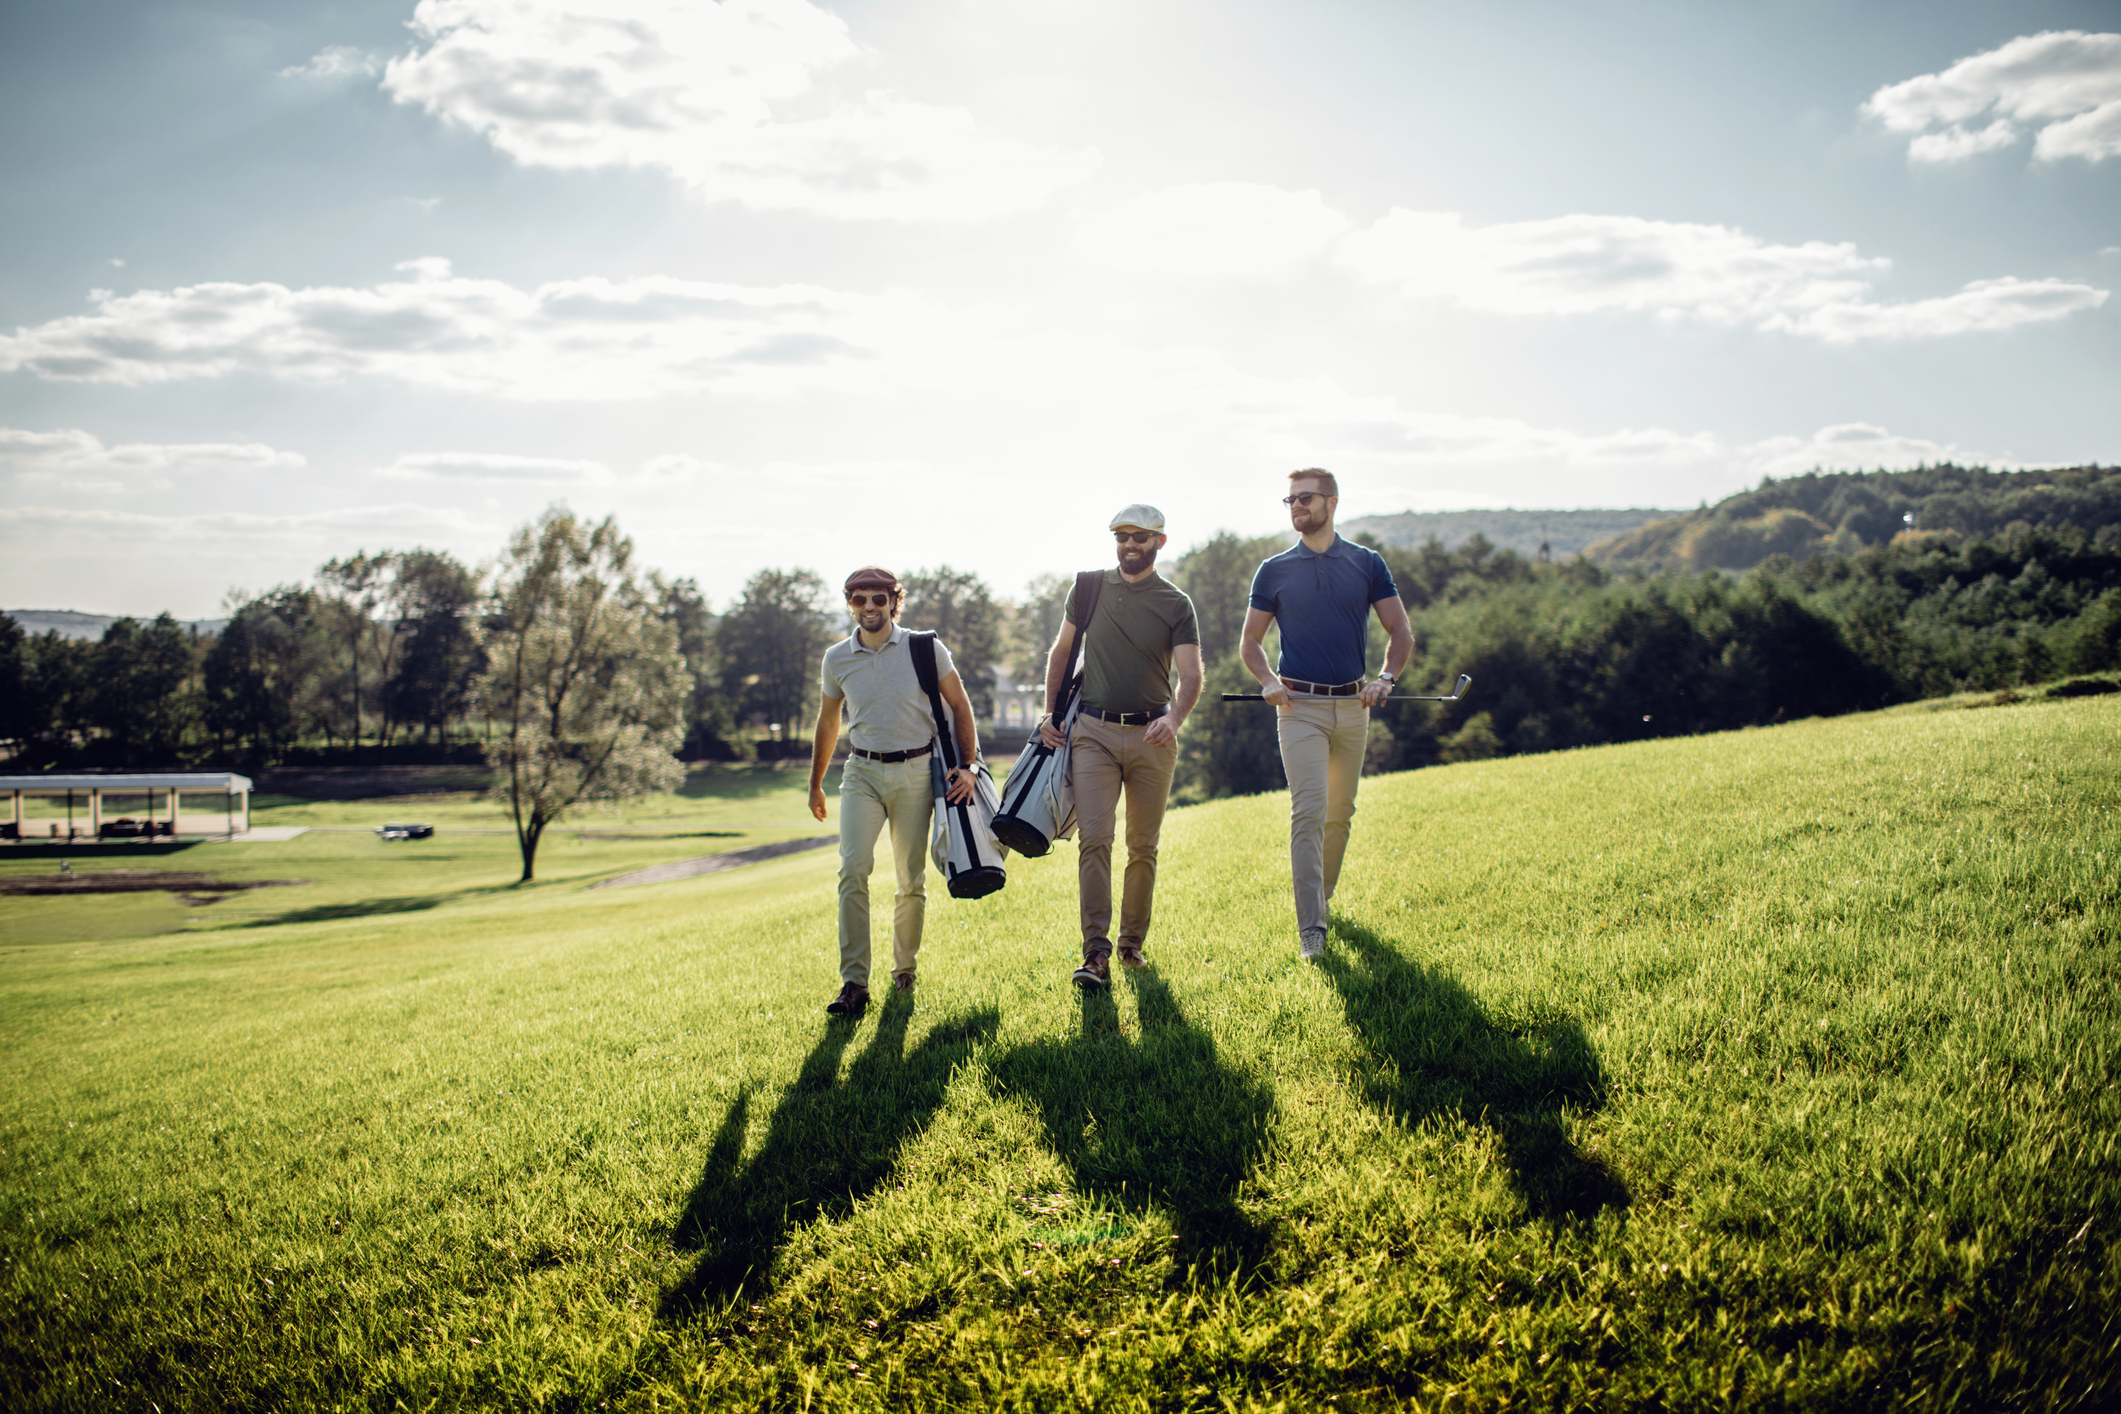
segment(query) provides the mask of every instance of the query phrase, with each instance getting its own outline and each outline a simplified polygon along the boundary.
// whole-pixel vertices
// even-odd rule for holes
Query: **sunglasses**
[[[848,600],[850,607],[858,609],[865,606],[879,608],[888,607],[892,596],[887,592],[880,592],[873,594],[865,594],[857,593],[849,595]]]
[[[1291,506],[1300,505],[1307,509],[1313,499],[1325,499],[1325,493],[1317,492],[1305,492],[1288,495],[1282,498],[1282,504]]]
[[[1148,545],[1156,539],[1156,532],[1122,532],[1115,532],[1115,539],[1118,544],[1125,544]]]

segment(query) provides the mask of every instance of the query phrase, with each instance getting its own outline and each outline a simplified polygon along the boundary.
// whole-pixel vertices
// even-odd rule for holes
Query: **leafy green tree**
[[[673,628],[693,686],[686,700],[683,753],[689,758],[727,760],[742,756],[744,749],[735,708],[722,686],[715,636],[715,619],[709,604],[691,578],[669,581],[658,575],[650,575],[650,584],[661,618]]]
[[[1008,652],[1012,673],[1021,682],[1043,684],[1048,654],[1065,617],[1067,600],[1074,584],[1073,576],[1049,575],[1038,576],[1027,584],[1024,597],[1012,608]]]
[[[1180,738],[1180,755],[1174,779],[1174,794],[1187,801],[1279,790],[1287,787],[1279,753],[1276,710],[1261,702],[1222,702],[1222,692],[1254,692],[1259,687],[1234,651],[1206,671],[1202,695]]]
[[[102,734],[102,752],[117,763],[178,765],[197,706],[191,687],[195,663],[194,644],[166,611],[144,627],[129,618],[120,618],[108,627],[92,656],[88,724]]]
[[[1001,661],[1008,643],[1009,610],[976,575],[944,566],[914,571],[903,579],[904,601],[900,622],[910,629],[937,632],[950,650],[969,698],[980,717],[990,717],[994,709],[994,666]]]
[[[473,686],[484,665],[478,616],[480,595],[479,576],[446,552],[417,549],[393,556],[390,579],[382,597],[389,647],[383,658],[382,702],[386,740],[396,727],[418,726],[428,740],[446,736],[449,723],[468,714]]]
[[[684,773],[674,754],[683,733],[684,699],[691,687],[674,628],[657,613],[658,607],[632,566],[633,546],[610,517],[592,526],[557,506],[514,534],[499,567],[493,595],[488,668],[478,687],[479,698],[502,731],[487,747],[487,758],[501,776],[493,790],[511,806],[526,883],[534,877],[534,857],[544,831],[575,804],[676,788]]]
[[[364,727],[363,660],[377,661],[367,680],[375,691],[390,674],[386,658],[389,648],[376,621],[376,609],[387,599],[396,556],[387,551],[372,555],[364,551],[343,559],[333,559],[319,569],[317,578],[325,596],[334,607],[344,635],[338,639],[347,687],[348,738],[355,751],[359,749]]]
[[[34,693],[34,649],[28,636],[11,616],[0,614],[0,746],[5,746],[10,757],[20,757],[42,728],[38,703]]]
[[[1249,604],[1250,585],[1261,561],[1288,548],[1287,539],[1277,535],[1243,538],[1224,531],[1185,554],[1169,567],[1167,576],[1193,600],[1199,624],[1204,664],[1211,666],[1237,650]]]
[[[224,749],[243,749],[253,762],[264,765],[284,758],[297,739],[304,705],[318,678],[328,671],[330,654],[326,621],[320,616],[318,595],[304,586],[283,586],[251,599],[232,594],[227,625],[203,656],[202,675],[205,728]]]
[[[723,690],[745,720],[780,725],[791,742],[803,729],[809,701],[816,691],[822,651],[843,631],[844,616],[830,606],[823,581],[814,571],[765,569],[752,576],[736,604],[719,620],[715,637],[720,659]]]

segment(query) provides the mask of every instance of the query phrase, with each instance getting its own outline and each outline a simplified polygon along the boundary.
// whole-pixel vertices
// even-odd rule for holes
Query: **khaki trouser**
[[[869,878],[874,866],[876,841],[888,821],[897,880],[893,921],[893,972],[914,972],[924,919],[926,866],[933,806],[931,768],[928,756],[890,764],[850,756],[843,770],[840,798],[839,938],[842,981],[867,987],[871,961],[871,914]]]
[[[1144,741],[1147,725],[1122,725],[1079,714],[1071,729],[1070,779],[1077,816],[1080,914],[1085,953],[1109,953],[1112,947],[1111,856],[1118,802],[1124,789],[1127,820],[1127,847],[1118,942],[1140,946],[1150,926],[1157,862],[1158,838],[1177,759],[1176,743],[1158,748]]]
[[[1337,884],[1350,830],[1367,739],[1368,711],[1357,698],[1298,697],[1276,715],[1280,753],[1290,791],[1290,854],[1299,933],[1327,928],[1327,906]]]

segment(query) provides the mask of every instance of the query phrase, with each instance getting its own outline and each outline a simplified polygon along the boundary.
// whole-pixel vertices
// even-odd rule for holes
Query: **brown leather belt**
[[[933,743],[913,749],[888,752],[873,752],[857,748],[850,748],[850,752],[854,756],[887,764],[894,764],[928,755],[933,748]]]
[[[1293,693],[1316,696],[1345,697],[1358,695],[1364,684],[1359,680],[1338,685],[1326,685],[1285,678],[1280,680]]]
[[[1109,712],[1086,703],[1080,708],[1084,714],[1109,722],[1122,725],[1145,725],[1166,715],[1169,710],[1168,705],[1160,705],[1144,711],[1128,713]]]

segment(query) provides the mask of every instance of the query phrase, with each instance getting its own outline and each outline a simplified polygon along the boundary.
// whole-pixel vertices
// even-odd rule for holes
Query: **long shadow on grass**
[[[1592,1113],[1605,1102],[1606,1082],[1595,1050],[1573,1017],[1545,1010],[1523,1019],[1492,1019],[1468,990],[1448,976],[1410,961],[1391,942],[1362,925],[1337,917],[1334,930],[1349,944],[1349,957],[1328,953],[1319,963],[1342,997],[1348,1021],[1370,1054],[1363,1082],[1368,1098],[1410,1128],[1432,1117],[1459,1116],[1495,1131],[1515,1187],[1535,1217],[1586,1219],[1629,1202],[1627,1189],[1603,1164],[1578,1152],[1562,1124],[1565,1107]]]
[[[1124,1038],[1110,991],[1084,994],[1080,1032],[1074,1037],[1020,1046],[997,1058],[991,1069],[1000,1090],[1028,1098],[1039,1112],[1050,1149],[1072,1168],[1078,1186],[1134,1212],[1163,1207],[1177,1219],[1180,1267],[1249,1270],[1263,1255],[1270,1233],[1240,1212],[1236,1193],[1264,1150],[1274,1104],[1270,1090],[1219,1059],[1212,1036],[1189,1023],[1169,986],[1150,968],[1126,976],[1136,993],[1140,1032],[1137,1042]]]
[[[859,1028],[840,1020],[829,1024],[771,1118],[765,1139],[749,1162],[741,1162],[751,1111],[749,1091],[740,1093],[709,1147],[700,1179],[687,1199],[671,1237],[678,1251],[701,1254],[690,1273],[663,1297],[663,1315],[680,1317],[702,1303],[768,1282],[774,1255],[792,1228],[819,1216],[842,1216],[890,1175],[901,1147],[923,1129],[940,1106],[952,1071],[999,1029],[999,1012],[989,1007],[937,1025],[908,1053],[904,1046],[912,1005],[896,995],[883,1006],[873,1038],[836,1084],[841,1057]]]

